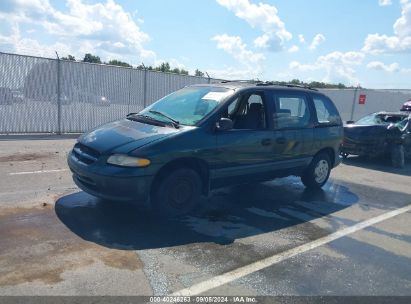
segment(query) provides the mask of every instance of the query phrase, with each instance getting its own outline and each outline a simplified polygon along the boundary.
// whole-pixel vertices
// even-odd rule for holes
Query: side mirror
[[[225,131],[229,130],[233,128],[233,121],[231,119],[227,118],[221,118],[216,124],[216,130],[221,131]]]
[[[348,120],[350,121],[346,121],[346,124],[354,124],[354,121],[352,120]]]

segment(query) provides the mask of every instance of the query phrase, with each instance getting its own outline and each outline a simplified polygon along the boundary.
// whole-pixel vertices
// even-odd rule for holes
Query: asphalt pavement
[[[66,162],[67,153],[76,141],[71,138],[36,138],[0,139],[0,295],[167,295],[171,294],[232,295],[362,295],[411,295],[411,164],[402,169],[392,169],[389,164],[380,161],[350,158],[332,172],[331,178],[322,191],[307,191],[296,176],[264,183],[246,185],[215,190],[209,198],[204,198],[199,208],[191,214],[177,218],[160,218],[145,207],[137,204],[101,201],[79,190],[72,181]]]

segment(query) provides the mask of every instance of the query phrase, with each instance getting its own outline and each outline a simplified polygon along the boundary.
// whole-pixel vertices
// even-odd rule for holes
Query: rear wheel
[[[188,168],[182,168],[175,170],[160,180],[160,181],[155,188],[152,195],[152,206],[155,211],[163,215],[168,215],[173,216],[185,214],[193,210],[197,204],[201,196],[201,185],[202,187],[201,179],[196,171]]]
[[[391,162],[393,167],[398,168],[403,168],[405,165],[405,159],[404,146],[402,145],[394,145],[391,150]]]
[[[327,181],[329,177],[331,169],[331,163],[329,155],[326,153],[321,153],[316,155],[301,177],[303,184],[308,188],[321,188]]]

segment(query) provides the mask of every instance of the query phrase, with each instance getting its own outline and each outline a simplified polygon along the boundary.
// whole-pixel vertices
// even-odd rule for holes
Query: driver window
[[[232,118],[237,108],[239,99],[238,96],[233,102],[232,101],[228,107],[228,115],[225,117],[228,118],[232,119]]]
[[[224,116],[229,118],[233,121],[234,129],[266,129],[266,121],[265,110],[263,100],[261,94],[253,93],[255,94],[246,95],[238,98],[233,101],[228,107],[226,112]]]

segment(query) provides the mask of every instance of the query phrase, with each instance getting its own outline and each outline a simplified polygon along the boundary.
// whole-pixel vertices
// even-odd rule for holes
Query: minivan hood
[[[103,154],[135,141],[135,147],[133,144],[133,149],[136,149],[151,142],[170,135],[180,131],[170,127],[162,127],[125,119],[103,125],[81,136],[78,141],[82,144],[94,149]]]

